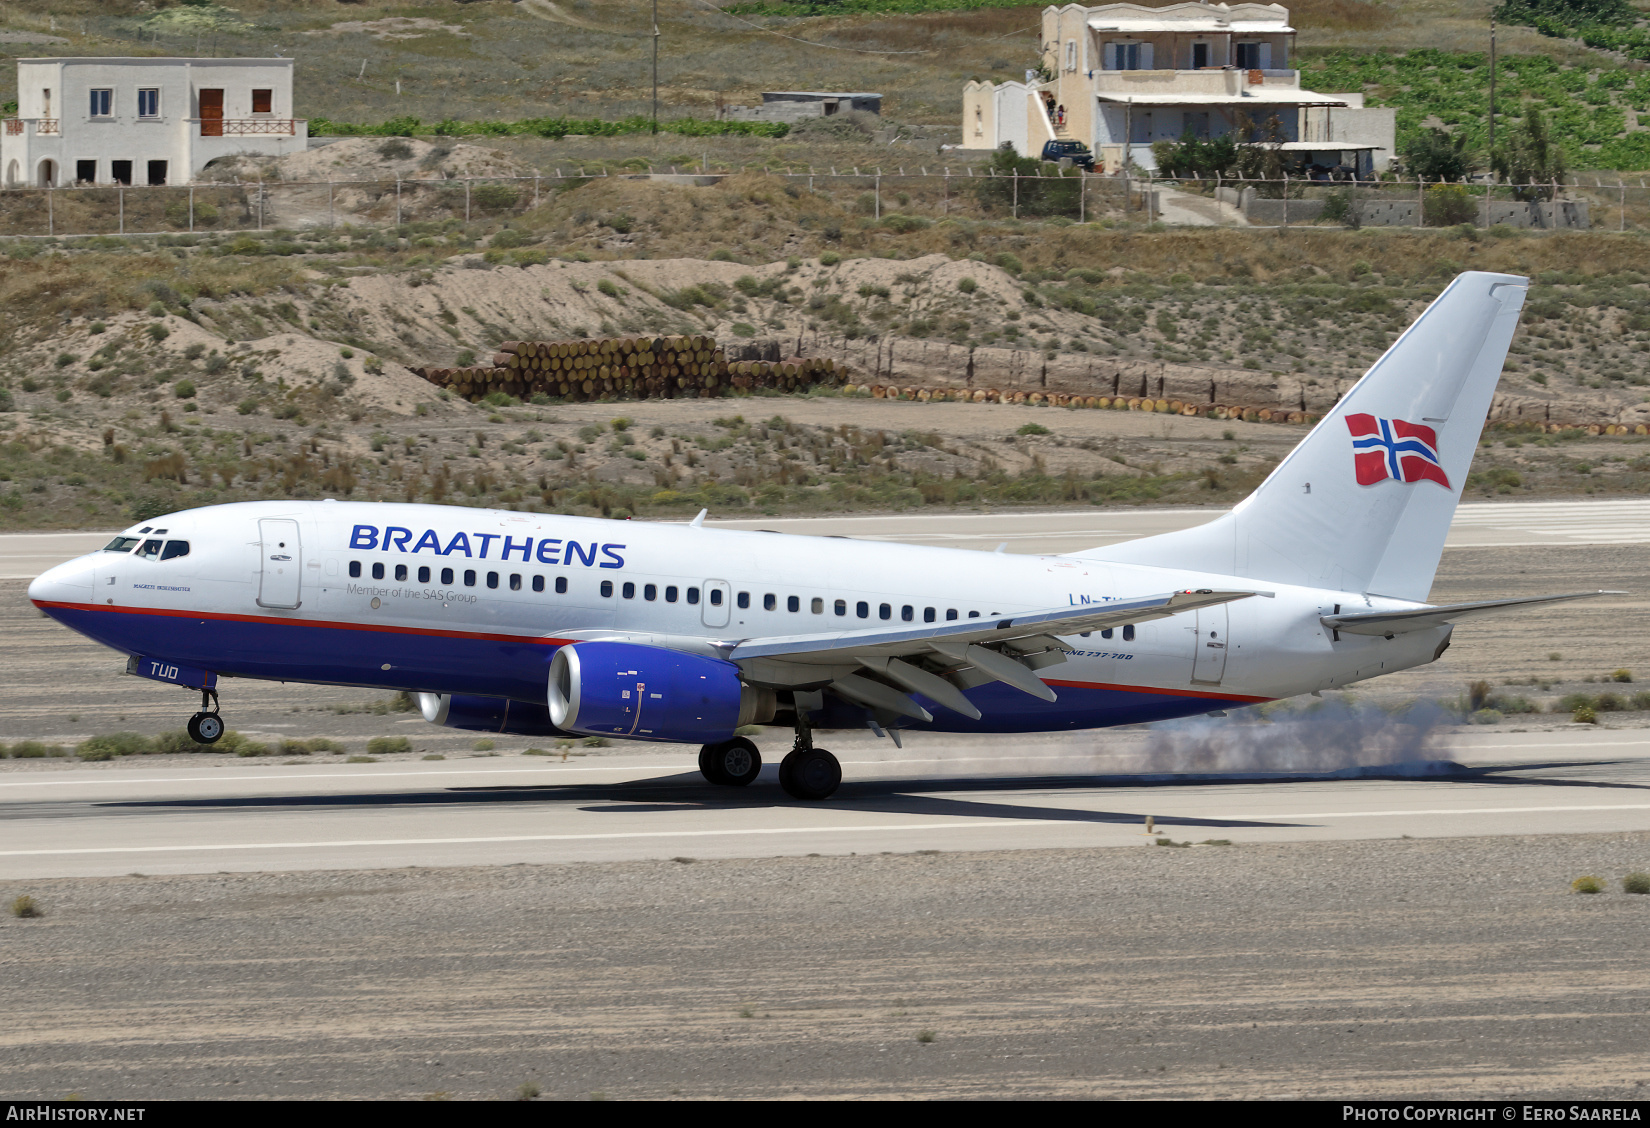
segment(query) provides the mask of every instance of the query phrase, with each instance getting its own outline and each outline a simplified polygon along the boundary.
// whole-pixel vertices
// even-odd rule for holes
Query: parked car
[[[1068,158],[1073,164],[1086,169],[1092,169],[1094,164],[1094,156],[1087,146],[1080,142],[1071,140],[1052,140],[1045,143],[1041,155],[1042,161],[1055,162]]]

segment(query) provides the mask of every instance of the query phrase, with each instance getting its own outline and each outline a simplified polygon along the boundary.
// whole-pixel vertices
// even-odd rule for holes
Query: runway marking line
[[[985,822],[937,822],[917,824],[874,824],[717,830],[686,830],[418,839],[354,840],[306,842],[45,849],[0,851],[0,858],[11,857],[223,851],[236,850],[270,850],[483,844],[783,835],[795,834],[974,829],[1003,829],[1028,826],[1080,825],[1067,819],[1004,819]],[[1185,815],[1179,817],[1239,821],[1385,817],[1600,811],[1650,810],[1650,804],[1588,805],[1513,808],[1441,809],[1402,811],[1305,813],[1301,814]],[[1175,814],[1159,815],[1166,826],[1174,824]],[[1133,830],[1135,824],[1105,824]]]

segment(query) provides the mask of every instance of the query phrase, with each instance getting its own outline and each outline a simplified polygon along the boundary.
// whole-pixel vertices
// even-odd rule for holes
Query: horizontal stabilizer
[[[1468,617],[1487,615],[1544,604],[1607,595],[1626,594],[1613,591],[1593,591],[1524,598],[1516,598],[1425,607],[1393,611],[1379,611],[1323,616],[1320,620],[1324,626],[1342,633],[1389,637],[1400,634],[1430,629]]]

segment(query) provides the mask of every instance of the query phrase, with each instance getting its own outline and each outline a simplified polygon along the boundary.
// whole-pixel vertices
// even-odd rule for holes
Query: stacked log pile
[[[830,359],[795,357],[773,360],[731,359],[712,337],[694,335],[665,337],[628,337],[549,341],[507,341],[491,356],[489,365],[454,368],[424,367],[411,369],[415,374],[473,402],[495,392],[526,399],[538,394],[576,401],[618,398],[701,398],[725,395],[730,388],[805,391],[811,386],[838,383],[847,373]]]
[[[1126,410],[1255,422],[1315,423],[1320,416],[1311,413],[1264,406],[1195,403],[1176,399],[1154,399],[1150,397],[1117,397],[1017,390],[909,387],[846,384],[843,393],[883,399],[912,400],[923,402],[964,402],[1066,407],[1076,409]]]

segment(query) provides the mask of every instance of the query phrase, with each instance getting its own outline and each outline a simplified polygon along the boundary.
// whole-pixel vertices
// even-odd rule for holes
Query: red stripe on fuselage
[[[87,612],[112,613],[302,627],[508,642],[553,646],[561,646],[574,640],[549,637],[359,623],[254,615],[245,615],[157,608],[148,608],[35,600],[35,605],[43,610],[54,607]]]

